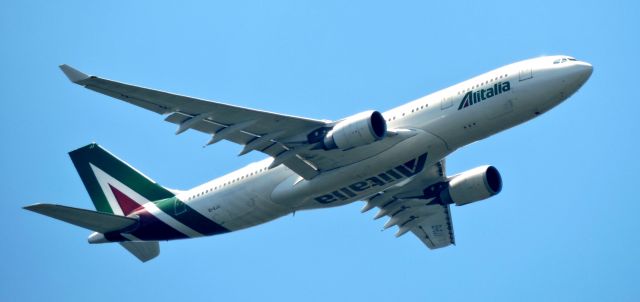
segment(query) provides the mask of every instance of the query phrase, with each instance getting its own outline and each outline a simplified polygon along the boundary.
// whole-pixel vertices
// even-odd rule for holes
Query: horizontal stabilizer
[[[103,233],[124,229],[137,223],[136,219],[107,213],[88,210],[52,204],[34,204],[23,208],[28,210],[47,216],[84,228],[98,232]]]
[[[126,249],[140,260],[140,261],[145,262],[154,258],[158,256],[160,252],[159,247],[159,243],[156,241],[152,241],[150,242],[121,242],[120,244]]]

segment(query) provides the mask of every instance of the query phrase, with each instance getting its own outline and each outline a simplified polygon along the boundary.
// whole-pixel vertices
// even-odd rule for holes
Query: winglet
[[[64,64],[59,66],[60,68],[72,83],[77,83],[90,77],[90,76],[75,69],[68,65]]]

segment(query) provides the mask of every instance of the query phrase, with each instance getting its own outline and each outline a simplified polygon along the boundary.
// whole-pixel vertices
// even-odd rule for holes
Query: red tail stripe
[[[142,205],[136,202],[131,198],[120,191],[116,189],[116,188],[109,184],[109,186],[113,193],[118,203],[124,214],[124,215],[128,215],[129,214],[141,206]]]

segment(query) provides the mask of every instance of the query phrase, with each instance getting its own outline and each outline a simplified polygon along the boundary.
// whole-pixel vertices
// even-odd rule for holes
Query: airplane
[[[170,189],[157,183],[97,144],[93,143],[70,152],[71,159],[97,211],[54,204],[34,204],[23,208],[94,231],[87,239],[91,244],[117,242],[144,263],[159,255],[159,241],[216,235],[252,227],[298,211],[334,207],[358,201],[366,201],[362,213],[378,207],[375,219],[388,216],[384,229],[397,227],[396,238],[410,232],[432,250],[455,244],[450,205],[461,206],[486,199],[499,193],[502,188],[502,177],[495,167],[486,165],[453,175],[447,175],[445,158],[457,149],[537,117],[564,101],[581,87],[593,73],[592,65],[567,55],[538,57],[503,66],[382,113],[374,110],[365,111],[334,121],[300,117],[247,108],[144,88],[85,74],[67,65],[59,66],[71,82],[165,116],[165,121],[178,125],[176,135],[191,130],[211,135],[207,145],[226,140],[243,146],[240,155],[255,151],[267,154],[267,158],[188,190]]]

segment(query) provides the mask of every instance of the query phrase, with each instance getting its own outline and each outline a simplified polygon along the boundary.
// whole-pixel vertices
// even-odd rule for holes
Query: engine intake
[[[337,123],[326,135],[323,141],[326,149],[338,149],[345,150],[369,144],[386,137],[387,130],[386,121],[380,112],[376,111],[365,111],[349,117]]]
[[[502,188],[502,179],[500,174],[496,168],[492,166],[481,166],[461,173],[453,177],[449,182],[448,188],[442,192],[441,198],[447,203],[454,203],[459,206],[479,201],[498,194]]]

